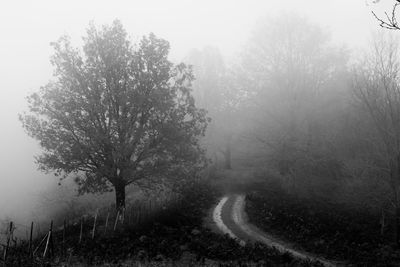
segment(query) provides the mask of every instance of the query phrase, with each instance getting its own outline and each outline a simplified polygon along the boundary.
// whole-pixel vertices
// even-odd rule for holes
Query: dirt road
[[[245,195],[241,194],[233,194],[222,197],[216,206],[213,211],[213,220],[214,222],[222,233],[227,234],[238,241],[241,245],[245,245],[248,242],[260,242],[272,247],[274,247],[284,253],[287,252],[300,259],[307,259],[320,262],[325,266],[338,266],[342,265],[302,251],[294,249],[290,244],[269,235],[248,222],[245,212]]]

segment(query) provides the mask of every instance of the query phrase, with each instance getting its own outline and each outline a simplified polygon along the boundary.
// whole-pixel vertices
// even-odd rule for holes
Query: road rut
[[[336,262],[330,261],[316,255],[295,249],[291,245],[268,234],[259,229],[247,221],[245,210],[245,194],[233,194],[222,197],[213,211],[213,220],[214,222],[222,233],[227,234],[232,238],[237,240],[240,245],[244,245],[248,242],[260,242],[270,247],[274,247],[283,253],[290,253],[295,257],[300,259],[307,260],[317,261],[326,266],[344,266]]]

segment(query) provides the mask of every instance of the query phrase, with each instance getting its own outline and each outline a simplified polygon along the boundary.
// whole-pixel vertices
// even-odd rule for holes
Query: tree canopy
[[[183,174],[187,175],[205,164],[204,154],[199,144],[199,138],[204,134],[207,124],[206,111],[196,108],[191,92],[191,84],[194,78],[191,69],[183,64],[175,65],[168,60],[169,43],[151,34],[142,38],[138,44],[132,44],[120,21],[115,21],[110,25],[104,25],[99,29],[93,25],[88,28],[82,51],[73,47],[68,37],[64,36],[52,44],[55,52],[51,59],[54,69],[54,79],[28,97],[29,111],[19,116],[28,134],[39,141],[44,152],[36,158],[40,169],[44,171],[53,171],[62,178],[75,174],[80,193],[110,191],[113,187],[117,194],[117,206],[121,207],[125,205],[125,187],[130,184],[142,185],[162,182],[167,176]]]

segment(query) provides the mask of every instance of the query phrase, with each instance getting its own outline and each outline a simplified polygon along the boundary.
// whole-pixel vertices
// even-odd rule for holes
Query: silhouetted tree
[[[183,64],[173,65],[168,59],[169,43],[153,34],[142,38],[138,45],[132,45],[120,21],[115,21],[109,26],[105,25],[100,30],[91,24],[84,39],[83,52],[71,46],[69,38],[64,36],[52,45],[56,51],[51,60],[55,68],[54,79],[28,98],[30,112],[21,116],[21,120],[29,135],[39,140],[44,153],[36,159],[42,171],[53,171],[63,179],[70,175],[75,175],[80,193],[109,191],[114,189],[116,193],[116,208],[122,208],[125,204],[125,187],[130,184],[145,185],[153,183],[164,183],[167,177],[181,177],[188,175],[205,164],[203,152],[199,144],[199,138],[204,135],[207,123],[205,111],[196,108],[190,89],[193,77],[191,70]]]
[[[400,4],[400,0],[394,0],[393,8],[392,9],[390,13],[386,12],[384,14],[383,18],[379,16],[373,11],[372,12],[373,16],[377,19],[381,27],[392,30],[399,30],[400,28],[400,27],[397,20],[397,10]],[[380,0],[373,0],[371,3],[376,4],[380,2]]]

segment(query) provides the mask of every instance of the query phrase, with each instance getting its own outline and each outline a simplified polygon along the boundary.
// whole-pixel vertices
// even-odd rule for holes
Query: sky
[[[368,4],[365,0],[262,0],[166,0],[128,1],[70,0],[0,1],[0,120],[1,124],[0,135],[0,217],[6,215],[12,216],[22,212],[29,215],[35,204],[35,197],[46,188],[56,185],[58,180],[50,174],[40,173],[34,163],[34,156],[40,152],[38,144],[25,133],[18,119],[18,114],[26,110],[26,96],[47,83],[52,76],[52,67],[49,60],[52,50],[49,44],[65,33],[69,35],[77,46],[82,44],[81,38],[91,20],[98,25],[110,23],[118,17],[132,38],[137,39],[144,34],[151,32],[169,41],[171,45],[171,59],[176,62],[182,60],[191,49],[212,45],[218,47],[225,57],[235,57],[248,37],[258,18],[265,16],[272,16],[284,11],[295,12],[309,17],[311,21],[317,23],[331,32],[332,38],[337,44],[344,45],[356,50],[365,45],[371,32],[379,28],[377,21],[371,16],[371,10],[376,10],[379,15],[386,9],[390,11],[393,0],[383,0],[377,5]]]

